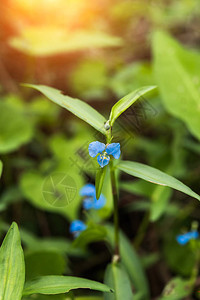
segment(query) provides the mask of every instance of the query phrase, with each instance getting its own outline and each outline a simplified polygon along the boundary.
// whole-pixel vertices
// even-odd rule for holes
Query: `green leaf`
[[[52,295],[42,295],[40,294],[36,295],[36,294],[32,296],[28,297],[23,297],[22,300],[54,300],[86,300],[104,300],[103,297],[95,296],[81,296],[75,297],[74,295],[74,299],[68,292],[68,294]]]
[[[75,170],[71,168],[71,172],[67,172],[65,169],[65,172],[56,171],[51,173],[46,177],[36,172],[25,172],[22,176],[20,180],[20,186],[25,197],[30,203],[38,208],[43,210],[61,214],[71,220],[75,219],[81,204],[81,198],[78,192],[84,184],[83,179]],[[69,175],[70,180],[72,178],[76,185],[71,185],[71,189],[67,188],[66,182],[60,182],[64,177]],[[58,197],[58,195],[63,195],[63,197]],[[59,205],[59,200],[60,202],[61,205]]]
[[[24,258],[23,251],[21,245],[20,236],[17,224],[13,222],[4,240],[0,249],[0,278],[1,282],[0,295],[0,300],[21,300],[25,277],[25,271]]]
[[[105,274],[104,283],[111,287],[112,287],[115,292],[113,293],[106,293],[104,297],[104,300],[118,300],[122,299],[131,300],[133,299],[133,295],[130,280],[126,272],[122,266],[121,264],[115,263],[110,263],[112,264],[108,265]]]
[[[23,85],[35,89],[39,91],[49,99],[64,108],[71,112],[75,115],[89,124],[97,130],[101,132],[102,134],[106,135],[106,132],[104,128],[104,122],[106,122],[106,119],[99,113],[96,110],[86,103],[78,99],[75,99],[68,96],[64,95],[58,90],[51,87],[40,85],[25,84]]]
[[[101,283],[86,279],[82,278],[75,277],[69,276],[42,276],[30,281],[26,282],[23,293],[24,296],[33,294],[37,293],[42,294],[59,294],[69,292],[70,290],[82,288],[90,289],[105,292],[112,292],[112,289],[105,285]]]
[[[20,109],[18,109],[5,101],[1,101],[0,104],[0,153],[7,153],[13,151],[17,149],[22,145],[28,142],[32,138],[34,129],[32,120],[25,115]]]
[[[167,34],[163,32],[155,32],[153,40],[154,68],[155,76],[164,105],[169,113],[185,122],[192,134],[193,134],[198,138],[200,138],[200,95],[199,93],[200,83],[199,79],[200,75],[200,55],[190,50],[185,49],[176,41]]]
[[[110,123],[111,127],[112,126],[117,118],[127,109],[142,96],[148,92],[156,88],[156,86],[146,86],[148,87],[144,87],[137,89],[138,90],[132,92],[121,99],[112,107],[109,119]]]
[[[170,187],[180,191],[188,195],[197,199],[198,200],[200,200],[200,196],[196,193],[191,190],[191,189],[181,182],[175,178],[159,170],[149,166],[140,163],[129,161],[120,161],[118,165],[116,167],[128,174],[145,180],[153,183],[161,185]]]
[[[144,271],[139,258],[133,247],[130,243],[128,239],[126,237],[121,231],[120,234],[120,248],[121,260],[136,290],[135,299],[140,300],[149,300],[149,291],[147,279],[145,275]],[[106,225],[108,239],[112,246],[113,248],[114,246],[114,228],[110,225]]]
[[[95,185],[96,191],[96,197],[98,200],[101,194],[102,189],[105,177],[107,168],[107,166],[103,167],[105,168],[99,168],[96,173]]]
[[[9,41],[9,44],[16,49],[30,55],[39,56],[46,56],[53,55],[61,53],[67,53],[77,51],[85,50],[95,48],[114,47],[122,45],[122,39],[118,37],[106,34],[107,33],[96,31],[82,30],[70,31],[66,29],[66,26],[60,27],[62,26],[26,26],[26,28],[22,29],[20,35],[12,37]],[[54,41],[52,44],[52,40]]]
[[[37,295],[30,296],[24,297],[23,296],[22,300],[34,300],[32,299],[37,300],[72,300],[72,298],[67,296],[67,297],[66,299],[66,295],[62,294],[56,295],[43,295],[39,294]]]
[[[2,173],[3,167],[3,165],[1,160],[0,163],[0,178]]]
[[[181,278],[177,277],[170,280],[170,281],[166,286],[163,291],[162,296],[157,300],[181,300],[188,296],[191,292],[191,281],[189,280],[184,280]]]

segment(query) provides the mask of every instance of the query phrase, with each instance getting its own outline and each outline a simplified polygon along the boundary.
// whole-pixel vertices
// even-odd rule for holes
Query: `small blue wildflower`
[[[188,243],[189,241],[189,240],[193,239],[197,239],[199,237],[199,233],[196,231],[190,231],[192,232],[188,232],[184,234],[178,235],[176,238],[177,242],[181,245],[184,245]]]
[[[93,209],[97,210],[102,208],[105,205],[106,201],[105,197],[101,194],[99,199],[97,201],[96,194],[96,190],[94,185],[90,183],[88,184],[86,184],[80,191],[80,195],[86,198],[83,201],[83,206],[85,210]]]
[[[98,162],[101,168],[102,168],[108,164],[110,160],[110,155],[112,155],[115,159],[119,159],[121,153],[120,148],[120,144],[118,143],[113,143],[105,145],[106,144],[96,141],[89,144],[89,155],[92,157],[96,157],[97,153],[98,154],[97,158],[97,162]]]
[[[79,236],[81,232],[85,230],[87,227],[84,222],[83,222],[80,220],[75,220],[71,222],[69,230],[71,234],[72,233],[75,238]]]

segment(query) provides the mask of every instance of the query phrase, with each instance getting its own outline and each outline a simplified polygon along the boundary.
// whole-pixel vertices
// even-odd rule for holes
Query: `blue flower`
[[[96,190],[94,185],[90,183],[88,184],[86,184],[80,191],[80,195],[86,198],[83,201],[83,206],[85,210],[93,209],[97,210],[102,208],[105,205],[106,201],[105,197],[101,194],[99,199],[97,201],[96,194]]]
[[[89,155],[92,157],[96,157],[97,154],[97,161],[99,164],[101,168],[102,168],[108,164],[110,160],[110,155],[112,155],[115,159],[119,159],[121,153],[120,148],[120,144],[118,143],[113,143],[105,145],[106,144],[96,141],[89,144]]]
[[[71,234],[72,233],[75,238],[79,236],[81,232],[85,230],[87,227],[84,222],[83,222],[80,220],[75,220],[71,222],[69,230]]]
[[[189,240],[193,239],[197,239],[199,237],[199,233],[196,231],[190,231],[192,232],[188,232],[184,234],[178,235],[176,238],[177,242],[181,245],[184,245],[188,243],[189,241]]]

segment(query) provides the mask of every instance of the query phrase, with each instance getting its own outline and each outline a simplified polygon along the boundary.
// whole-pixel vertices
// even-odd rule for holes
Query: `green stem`
[[[118,195],[116,181],[115,172],[113,167],[113,163],[111,160],[110,165],[110,172],[111,178],[112,190],[114,201],[114,221],[115,239],[115,247],[114,251],[115,257],[114,259],[118,261],[120,256],[119,247],[119,226],[118,209]]]
[[[112,159],[110,161],[110,171],[112,190],[114,202],[114,243],[114,251],[113,262],[118,262],[120,258],[119,236],[119,226],[118,207],[118,194],[116,180],[115,172]],[[107,131],[107,135],[106,139],[108,144],[111,143],[112,139],[112,128],[111,126],[108,132]]]
[[[107,132],[106,139],[107,143],[110,143],[112,140],[112,128],[110,128]]]

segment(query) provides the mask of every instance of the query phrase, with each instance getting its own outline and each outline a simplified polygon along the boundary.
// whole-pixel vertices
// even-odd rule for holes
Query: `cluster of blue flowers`
[[[112,155],[115,159],[119,159],[121,152],[119,143],[113,143],[105,145],[106,144],[96,141],[89,144],[89,155],[94,158],[95,157],[97,156],[97,161],[99,164],[101,168],[102,168],[108,164],[110,160],[110,155]]]
[[[105,144],[97,141],[96,141],[89,144],[89,155],[93,158],[97,156],[97,161],[99,164],[101,168],[109,164],[110,159],[111,154],[115,159],[119,159],[121,152],[120,148],[120,144],[118,143]],[[97,210],[101,208],[105,205],[106,201],[105,197],[101,194],[99,199],[97,201],[96,197],[96,193],[95,186],[92,184],[86,184],[80,191],[80,196],[85,197],[83,201],[83,206],[85,210],[88,210],[93,209]],[[76,237],[83,231],[88,227],[80,220],[75,220],[71,223],[70,228],[70,233],[71,233]]]
[[[93,209],[98,210],[100,209],[105,205],[106,201],[105,197],[101,194],[99,199],[97,201],[96,194],[96,190],[94,185],[89,183],[88,183],[80,190],[80,194],[83,198],[84,197],[83,203],[83,207],[86,211],[87,210]],[[70,230],[69,228],[70,233],[72,233],[75,238],[78,237],[79,234],[87,228],[86,224],[83,221],[79,220],[74,220],[70,225]]]
[[[181,245],[184,245],[188,243],[189,241],[189,240],[193,239],[197,239],[199,236],[199,235],[198,231],[194,230],[189,232],[188,232],[184,234],[178,235],[176,238],[177,242]]]

